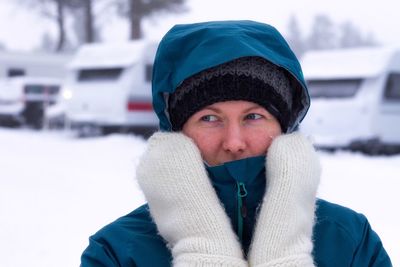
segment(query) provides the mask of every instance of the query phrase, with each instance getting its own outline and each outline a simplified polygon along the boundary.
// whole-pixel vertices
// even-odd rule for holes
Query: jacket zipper
[[[237,182],[237,203],[238,208],[237,213],[238,217],[238,236],[240,241],[242,241],[243,235],[243,221],[245,217],[246,219],[247,213],[247,209],[244,198],[247,196],[247,191],[244,183],[240,182]]]

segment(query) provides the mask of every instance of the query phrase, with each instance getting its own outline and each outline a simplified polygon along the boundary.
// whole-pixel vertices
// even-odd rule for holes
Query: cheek
[[[212,134],[207,133],[207,131],[198,131],[200,132],[193,133],[189,133],[187,134],[195,143],[199,149],[201,153],[203,158],[207,161],[207,160],[210,156],[214,154],[218,146],[218,138],[215,138],[216,136]]]
[[[258,135],[253,140],[251,148],[253,152],[252,154],[255,155],[260,155],[265,154],[268,150],[268,149],[272,142],[272,139],[268,136],[262,136]]]
[[[281,131],[279,127],[274,127],[272,128],[268,128],[268,130],[264,129],[259,129],[258,131],[254,131],[252,132],[251,143],[251,147],[253,151],[253,154],[260,154],[258,155],[264,154],[267,152],[273,140],[274,139],[281,134]]]

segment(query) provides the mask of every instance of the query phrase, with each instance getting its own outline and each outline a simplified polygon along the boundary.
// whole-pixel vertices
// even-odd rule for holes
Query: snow
[[[87,44],[82,46],[69,64],[69,68],[73,69],[94,68],[128,67],[138,62],[142,58],[144,53],[146,53],[145,49],[149,49],[155,50],[155,46],[154,41],[145,41],[141,40],[139,41],[129,41],[113,43],[107,43]],[[150,58],[153,59],[154,55]]]
[[[127,136],[111,136],[107,138],[75,139],[64,134],[40,133],[25,131],[0,130],[0,160],[1,164],[0,197],[0,266],[26,266],[37,267],[54,266],[78,266],[80,255],[87,244],[88,236],[118,217],[127,213],[144,202],[143,197],[133,181],[135,165],[145,146],[143,139]]]
[[[393,266],[400,266],[400,253],[399,249],[400,239],[400,216],[398,206],[400,202],[400,194],[398,193],[400,185],[400,156],[384,157],[386,156],[376,157],[366,156],[358,153],[338,152],[333,154],[321,153],[321,159],[323,167],[322,179],[319,189],[319,196],[330,201],[349,207],[356,211],[366,215],[372,227],[380,236],[384,245],[392,260]]]
[[[13,267],[79,266],[80,255],[88,243],[88,237],[105,225],[144,203],[144,199],[135,181],[135,168],[146,146],[144,138],[131,135],[113,135],[105,137],[78,139],[66,132],[36,132],[28,130],[4,129],[0,128],[0,160],[1,164],[0,189],[0,266]],[[319,195],[324,198],[350,207],[365,214],[373,227],[379,234],[395,266],[400,265],[400,253],[397,248],[400,241],[400,215],[398,211],[400,180],[400,156],[384,157],[370,157],[355,153],[339,152],[332,154],[321,152],[323,171]]]
[[[63,65],[71,59],[70,54],[55,53],[35,52],[0,51],[0,59],[2,63],[7,62],[7,63],[11,62],[15,63],[15,62],[27,64],[28,63],[34,66],[40,63],[46,62],[51,65]]]
[[[306,79],[336,79],[373,77],[382,73],[388,66],[395,54],[400,54],[400,47],[390,46],[385,47],[363,48],[354,48],[314,51],[310,51],[304,54],[301,60],[302,68]]]

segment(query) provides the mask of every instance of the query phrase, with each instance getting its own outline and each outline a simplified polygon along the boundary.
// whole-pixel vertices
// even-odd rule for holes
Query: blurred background
[[[374,229],[378,232],[395,266],[400,264],[400,230],[400,216],[398,212],[400,177],[400,30],[397,25],[400,2],[392,0],[370,1],[323,1],[207,0],[1,0],[0,5],[0,266],[78,266],[80,254],[87,245],[89,236],[107,224],[144,203],[144,199],[135,182],[135,167],[146,146],[146,138],[159,127],[151,103],[151,77],[153,60],[159,40],[175,24],[217,20],[251,19],[271,24],[283,34],[301,62],[313,104],[299,129],[313,138],[321,156],[324,171],[318,196],[354,209],[366,215]]]

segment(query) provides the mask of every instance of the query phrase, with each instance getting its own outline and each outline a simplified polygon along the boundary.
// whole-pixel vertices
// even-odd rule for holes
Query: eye
[[[206,116],[202,116],[200,119],[201,121],[208,122],[213,122],[218,120],[218,118],[214,115],[204,115]]]
[[[249,113],[251,114],[247,114],[245,117],[245,119],[252,120],[257,120],[262,118],[263,116],[259,114],[255,113]]]

